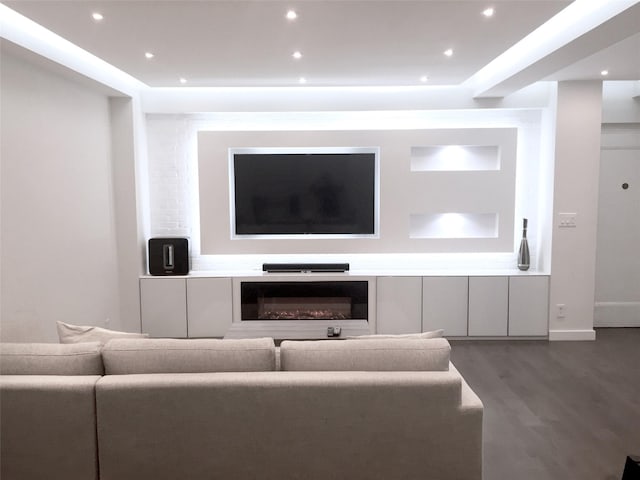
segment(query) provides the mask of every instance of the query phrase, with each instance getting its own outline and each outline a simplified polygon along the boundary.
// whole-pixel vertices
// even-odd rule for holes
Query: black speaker
[[[149,273],[152,275],[187,275],[189,272],[189,247],[187,238],[150,238],[148,244],[148,261]]]

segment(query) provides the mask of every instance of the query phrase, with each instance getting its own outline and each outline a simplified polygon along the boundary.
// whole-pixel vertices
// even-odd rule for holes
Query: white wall
[[[55,320],[84,324],[104,325],[109,318],[111,327],[120,327],[116,240],[113,200],[109,103],[107,97],[67,78],[60,77],[22,59],[15,58],[3,51],[1,78],[1,237],[1,311],[0,324],[2,341],[57,341]]]
[[[555,168],[554,191],[554,217],[550,296],[550,338],[555,340],[572,339],[594,339],[593,322],[598,189],[598,181],[600,157],[600,132],[602,105],[602,82],[575,81],[558,83],[556,119]],[[575,214],[576,228],[560,228],[560,213]],[[564,316],[558,316],[557,305],[564,305]]]
[[[141,331],[139,277],[146,272],[146,240],[148,224],[145,211],[146,199],[142,197],[148,193],[145,188],[146,170],[146,153],[140,151],[140,145],[146,143],[137,137],[144,137],[143,119],[135,98],[127,97],[109,97],[111,128],[111,163],[113,178],[113,205],[115,220],[119,296],[120,304],[120,328],[127,331]]]

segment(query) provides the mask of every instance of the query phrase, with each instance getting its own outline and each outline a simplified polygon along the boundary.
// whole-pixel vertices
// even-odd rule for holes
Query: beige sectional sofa
[[[278,351],[272,339],[220,340],[123,339],[110,341],[101,349],[99,344],[52,345],[4,344],[0,350],[0,455],[0,475],[4,480],[46,478],[119,480],[172,479],[368,479],[480,479],[482,475],[482,403],[449,361],[450,346],[444,338],[432,339],[396,339],[284,341]]]
[[[88,480],[98,478],[98,448],[96,434],[96,416],[95,393],[96,383],[102,378],[103,368],[99,342],[70,345],[44,344],[1,344],[0,349],[0,474],[1,480],[58,479],[79,479]]]

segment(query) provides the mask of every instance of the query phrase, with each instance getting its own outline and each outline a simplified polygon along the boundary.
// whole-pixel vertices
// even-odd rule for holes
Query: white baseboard
[[[549,330],[549,341],[592,341],[596,339],[596,335],[595,330],[591,329],[586,330]]]
[[[596,302],[594,312],[594,327],[640,327],[640,302]]]

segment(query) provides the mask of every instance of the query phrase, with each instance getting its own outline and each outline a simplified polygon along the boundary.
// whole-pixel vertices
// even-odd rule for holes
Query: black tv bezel
[[[229,168],[229,198],[231,239],[334,239],[379,238],[380,198],[380,147],[253,147],[249,148],[243,147],[229,148],[228,152]],[[366,153],[374,155],[374,231],[370,234],[352,233],[337,234],[317,233],[291,234],[287,233],[279,234],[239,234],[236,230],[235,189],[235,173],[234,158],[236,154],[320,154],[351,154],[349,153],[359,154]]]

